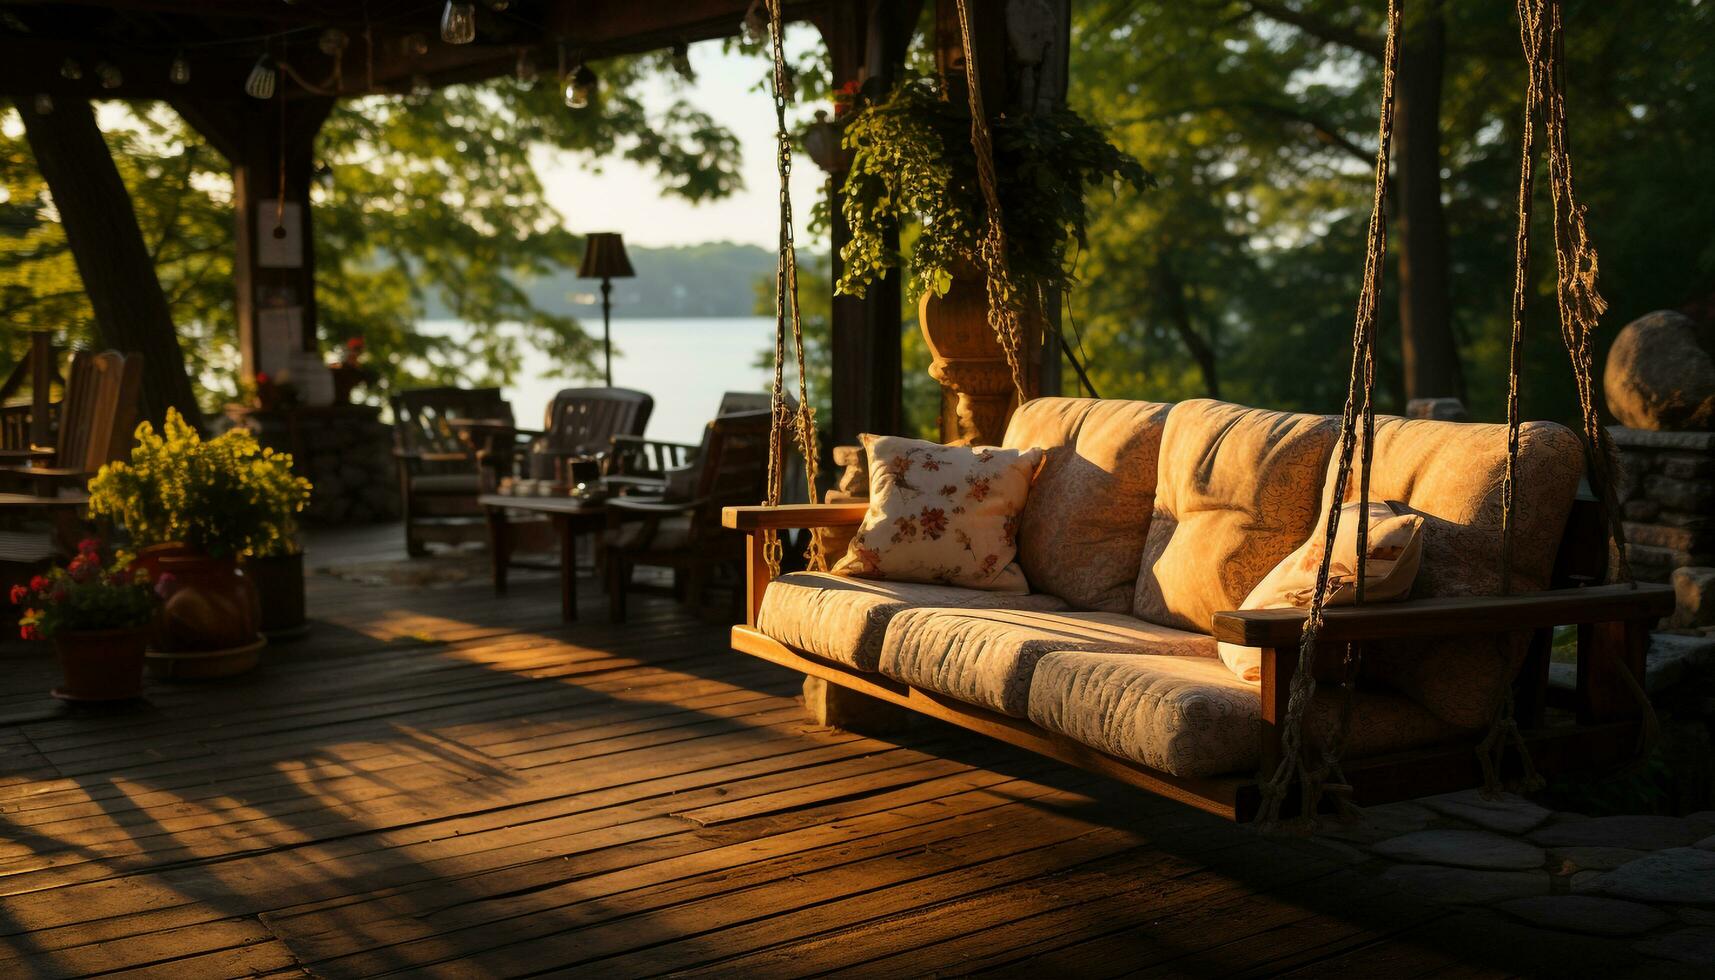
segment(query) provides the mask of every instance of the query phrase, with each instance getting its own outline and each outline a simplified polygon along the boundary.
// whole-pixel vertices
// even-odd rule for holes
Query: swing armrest
[[[775,506],[730,506],[723,509],[722,524],[727,528],[748,531],[778,530],[854,526],[861,524],[868,509],[867,502],[850,503],[786,504]]]
[[[1619,584],[1518,594],[1508,596],[1425,599],[1326,609],[1320,638],[1329,642],[1349,642],[1429,635],[1442,636],[1499,633],[1567,625],[1654,620],[1673,611],[1675,594],[1670,586],[1650,584],[1631,586]],[[1268,648],[1297,647],[1308,610],[1300,608],[1224,611],[1214,615],[1213,632],[1217,640],[1247,646]]]

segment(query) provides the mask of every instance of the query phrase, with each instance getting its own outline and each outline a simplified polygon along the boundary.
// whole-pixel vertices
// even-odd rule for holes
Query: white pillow
[[[899,437],[867,435],[860,436],[869,458],[870,494],[867,513],[843,558],[831,570],[837,574],[894,581],[944,584],[991,591],[1026,592],[1029,586],[1015,560],[1018,521],[1043,454],[1041,449],[951,446]]]
[[[1365,570],[1365,602],[1393,601],[1407,599],[1421,562],[1423,518],[1390,504],[1372,501],[1368,506],[1369,524]],[[1325,518],[1309,538],[1265,576],[1240,605],[1241,610],[1299,607],[1310,607],[1326,537]],[[1364,505],[1355,502],[1343,505],[1330,570],[1327,606],[1351,605],[1355,602],[1358,511]],[[1218,645],[1220,659],[1243,680],[1261,680],[1261,649],[1223,642]]]

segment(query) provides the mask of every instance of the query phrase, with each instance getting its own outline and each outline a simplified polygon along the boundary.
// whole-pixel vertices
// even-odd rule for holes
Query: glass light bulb
[[[564,91],[564,101],[569,108],[580,109],[588,107],[593,99],[599,86],[599,82],[594,72],[585,65],[580,64],[570,75]]]
[[[404,53],[410,56],[419,57],[426,54],[428,50],[428,42],[425,36],[419,33],[412,33],[405,36],[401,42]]]
[[[448,0],[443,12],[440,26],[442,39],[450,44],[467,44],[473,41],[476,35],[475,8],[473,3],[456,0]]]
[[[118,67],[108,62],[100,62],[96,65],[95,70],[100,86],[104,89],[117,89],[122,85],[123,81],[122,73]]]
[[[52,113],[54,105],[51,95],[44,93],[39,93],[34,98],[34,111],[40,115],[46,115]]]
[[[518,82],[526,86],[532,86],[538,79],[538,69],[528,49],[519,49],[515,69],[515,77]]]
[[[422,74],[417,74],[412,77],[411,88],[411,96],[417,100],[426,100],[433,92],[433,87],[428,77]]]
[[[82,69],[78,62],[70,58],[66,58],[62,63],[60,70],[61,77],[68,80],[78,80],[82,78],[83,74]]]
[[[249,96],[263,100],[273,98],[277,84],[277,71],[271,59],[267,54],[263,54],[253,67],[246,81],[244,89]]]
[[[191,70],[188,60],[181,54],[177,54],[171,63],[169,71],[169,79],[172,83],[180,85],[188,84],[191,77]]]

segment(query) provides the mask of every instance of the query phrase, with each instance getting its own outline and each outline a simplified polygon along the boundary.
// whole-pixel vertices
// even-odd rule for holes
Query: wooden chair
[[[390,399],[394,414],[395,456],[398,466],[407,551],[413,558],[425,554],[428,539],[455,542],[485,539],[487,522],[476,499],[492,481],[485,478],[479,453],[486,447],[460,430],[459,421],[493,421],[509,428],[513,421],[512,409],[498,388],[465,389],[454,387],[430,387],[402,392]]]
[[[653,409],[653,398],[645,392],[622,388],[583,387],[563,389],[556,394],[546,411],[542,432],[519,431],[519,445],[525,455],[521,475],[531,479],[561,485],[575,483],[567,465],[574,461],[595,460],[604,470],[616,437],[641,438]],[[508,462],[499,464],[502,471],[513,465]]]
[[[142,355],[81,351],[74,355],[64,388],[64,398],[57,407],[57,425],[52,446],[0,450],[0,492],[0,517],[6,525],[0,529],[0,580],[7,584],[44,566],[69,551],[82,529],[77,516],[86,498],[87,481],[106,463],[126,456],[132,443],[141,387]]]
[[[694,485],[699,445],[621,436],[615,438],[611,460],[604,481],[612,492],[659,495],[666,492],[670,481],[683,488]],[[766,392],[730,391],[724,392],[715,417],[770,411],[772,397]]]
[[[655,591],[632,582],[633,569],[641,565],[674,569],[674,595],[699,604],[714,571],[724,566],[734,569],[734,580],[739,582],[744,554],[743,541],[722,531],[722,508],[761,500],[765,490],[771,414],[765,410],[724,415],[710,422],[697,452],[696,481],[687,498],[657,497],[618,497],[608,500],[609,528],[605,542],[611,619],[624,622],[628,591]]]

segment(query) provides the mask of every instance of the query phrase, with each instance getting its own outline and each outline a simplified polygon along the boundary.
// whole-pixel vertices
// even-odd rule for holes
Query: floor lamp
[[[601,279],[605,381],[608,388],[613,386],[610,326],[612,279],[634,277],[635,273],[628,259],[621,234],[616,232],[604,232],[586,234],[586,246],[578,277],[584,279]]]

